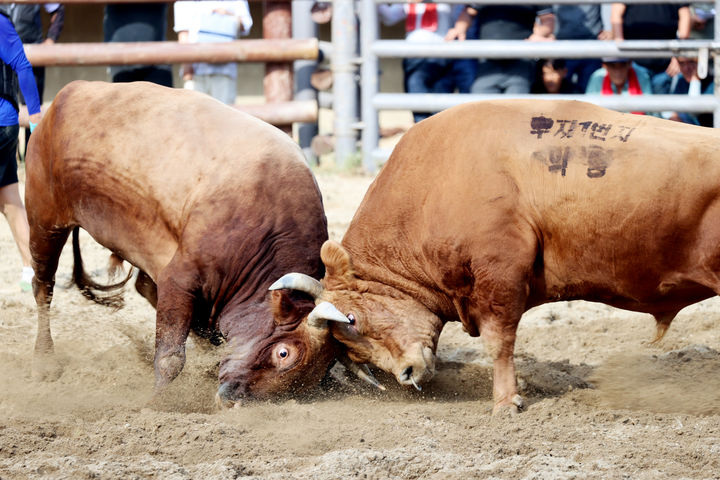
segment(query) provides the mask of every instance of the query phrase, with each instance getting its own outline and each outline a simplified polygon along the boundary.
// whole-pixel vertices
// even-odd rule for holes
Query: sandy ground
[[[712,299],[682,311],[660,346],[647,345],[655,330],[651,317],[584,302],[550,304],[528,312],[521,323],[517,348],[518,377],[529,408],[517,417],[491,417],[491,365],[479,339],[470,338],[455,324],[448,325],[440,338],[438,375],[420,392],[400,389],[391,377],[378,376],[390,388],[382,394],[362,386],[347,387],[330,380],[308,398],[248,405],[228,411],[216,412],[212,399],[216,386],[218,352],[188,343],[188,364],[163,401],[151,403],[154,310],[131,289],[126,292],[127,307],[116,312],[89,303],[73,288],[61,288],[70,278],[71,252],[66,248],[59,268],[52,327],[63,375],[51,384],[33,381],[30,374],[35,330],[34,302],[31,294],[18,291],[20,261],[5,221],[0,219],[0,479],[317,479],[465,479],[469,478],[524,479],[701,479],[720,478],[720,301]],[[318,180],[325,199],[332,238],[340,239],[371,178],[318,171]],[[87,268],[102,280],[108,254],[86,235],[81,239]]]

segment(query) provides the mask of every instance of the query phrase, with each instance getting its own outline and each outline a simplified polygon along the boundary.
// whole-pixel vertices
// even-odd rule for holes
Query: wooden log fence
[[[215,63],[236,62],[289,62],[300,59],[307,60],[317,59],[319,54],[319,41],[314,39],[275,39],[271,40],[259,39],[239,40],[220,43],[181,43],[169,41],[159,42],[102,43],[58,43],[50,45],[40,44],[25,44],[25,52],[32,66],[89,66],[151,64],[173,64],[197,62]]]
[[[278,126],[283,126],[290,125],[296,122],[315,123],[318,118],[318,103],[314,100],[300,100],[296,101],[279,102],[259,104],[235,104],[234,108],[254,116],[268,123]],[[23,127],[28,127],[28,115],[26,106],[21,104],[19,114],[19,124]],[[50,103],[44,103],[42,107],[43,113],[50,105]]]
[[[289,80],[283,81],[280,86],[268,88],[273,82],[265,86],[266,103],[259,105],[234,105],[238,109],[254,115],[271,124],[285,128],[296,122],[316,123],[318,118],[317,101],[292,101],[292,83],[291,62],[298,60],[317,60],[319,56],[319,42],[317,38],[301,39],[290,39],[289,14],[290,0],[249,0],[263,3],[266,9],[283,16],[274,22],[272,38],[239,40],[219,43],[188,44],[169,41],[159,42],[104,43],[83,43],[29,44],[24,46],[31,65],[49,67],[129,65],[138,64],[174,64],[198,62],[213,63],[240,62],[261,62],[285,72]],[[63,4],[106,4],[107,0],[63,0]],[[14,3],[34,4],[49,3],[49,0],[15,0]],[[20,124],[27,127],[27,110],[20,112]],[[142,0],[113,0],[113,3],[146,3]],[[277,93],[277,89],[287,85],[288,92]],[[0,3],[11,3],[7,0],[0,0]],[[170,0],[160,0],[170,4]]]
[[[188,44],[168,41],[160,42],[100,43],[82,43],[30,44],[24,46],[29,62],[35,66],[93,66],[147,64],[173,64],[197,62],[215,63],[234,62],[272,62],[276,64],[298,60],[317,60],[319,55],[319,41],[315,38],[308,39],[252,39],[218,43]],[[318,118],[318,107],[315,101],[291,101],[291,94],[287,100],[277,101],[266,97],[267,103],[260,105],[234,105],[240,110],[245,111],[267,122],[280,127],[286,127],[296,122],[316,123]],[[21,113],[20,124],[27,127],[27,115]]]

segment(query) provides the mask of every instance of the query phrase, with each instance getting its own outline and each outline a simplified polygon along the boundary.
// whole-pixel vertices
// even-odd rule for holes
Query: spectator
[[[695,39],[714,39],[714,20],[715,14],[714,7],[714,3],[695,3],[690,5],[691,19],[691,27],[690,38]]]
[[[449,93],[453,93],[457,90],[458,93],[470,93],[472,85],[477,75],[478,61],[476,58],[462,58],[458,59],[448,59],[451,63],[451,67],[449,73],[439,82],[438,91]],[[474,18],[466,34],[466,39],[478,39],[479,22]],[[458,5],[453,6],[452,13],[453,25],[465,8],[464,5]]]
[[[531,5],[473,5],[467,7],[460,15],[454,26],[446,36],[447,40],[464,40],[473,17],[477,16],[479,24],[479,39],[488,40],[519,40],[542,41],[553,40],[554,18],[551,7],[543,8]],[[485,59],[479,62],[477,77],[471,88],[472,93],[514,93],[518,94],[529,93],[535,76],[535,61],[528,59],[498,60]]]
[[[612,40],[612,33],[603,29],[603,23],[600,4],[583,4],[579,5],[562,4],[552,6],[555,17],[555,39],[560,40]],[[593,72],[602,67],[599,58],[587,58],[585,59],[567,59],[566,64],[568,78],[578,92],[584,92],[588,81]]]
[[[607,57],[602,59],[602,67],[592,74],[586,90],[586,94],[619,95],[633,95],[652,94],[652,88],[649,73],[645,68],[632,63],[628,58]],[[631,112],[638,114],[644,114],[644,112]]]
[[[451,25],[451,6],[444,3],[436,3],[427,1],[402,4],[387,4],[379,5],[378,9],[381,21],[388,26],[405,19],[406,39],[409,42],[425,43],[432,42],[442,42]],[[452,93],[442,90],[446,86],[442,81],[444,77],[448,75],[452,67],[451,59],[435,58],[405,58],[403,62],[404,84],[406,93]],[[431,115],[423,112],[412,112],[416,123]]]
[[[19,127],[18,116],[18,85],[27,100],[31,131],[39,123],[42,115],[40,101],[31,66],[25,55],[22,43],[13,26],[8,9],[5,5],[0,5],[0,209],[8,221],[14,239],[20,252],[23,266],[20,282],[20,286],[23,291],[29,291],[34,273],[31,264],[31,258],[29,246],[29,229],[26,211],[19,193],[16,157]]]
[[[644,40],[685,39],[689,38],[691,29],[691,15],[688,5],[668,4],[633,4],[613,3],[611,7],[611,23],[614,40]],[[670,78],[680,72],[677,63],[667,59],[638,59],[634,62],[650,70],[653,93],[658,94],[665,94],[669,92]]]
[[[578,92],[573,84],[569,79],[568,72],[566,66],[566,61],[562,59],[548,59],[540,60],[537,64],[536,75],[535,80],[531,89],[531,93],[542,94],[573,94]]]
[[[23,44],[52,44],[57,42],[64,25],[65,8],[61,3],[31,4],[11,3],[9,7],[10,18],[20,39]],[[45,79],[45,67],[32,67],[41,105],[43,101]],[[44,37],[41,14],[42,9],[50,15],[49,27],[46,35]],[[24,133],[25,143],[22,153],[26,151],[30,133],[27,127]],[[25,104],[24,97],[20,91],[19,99],[21,104]]]
[[[167,12],[167,3],[127,3],[125,4],[106,4],[103,25],[105,42],[131,42],[162,41],[166,40]],[[172,88],[172,72],[169,65],[119,65],[108,68],[112,82],[148,81]]]
[[[181,1],[174,4],[174,28],[178,35],[178,42],[186,43],[222,42],[235,40],[240,36],[248,36],[253,23],[247,1]],[[208,94],[225,103],[231,105],[235,103],[237,92],[237,64],[233,62],[220,64],[199,63],[191,64],[183,64],[181,73],[184,87]]]
[[[713,78],[708,75],[705,79],[700,79],[698,75],[698,62],[697,58],[689,57],[676,57],[681,73],[673,77],[671,81],[670,94],[676,94],[693,96],[697,96],[703,94],[714,94]],[[682,112],[663,112],[663,117],[672,120],[697,125],[709,127],[713,127],[713,113],[694,114]]]

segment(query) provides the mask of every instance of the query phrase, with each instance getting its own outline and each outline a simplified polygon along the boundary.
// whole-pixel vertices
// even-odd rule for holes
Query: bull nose
[[[415,380],[413,376],[413,368],[414,367],[410,366],[404,369],[401,374],[402,379],[407,382],[408,381],[419,391],[423,390],[422,389]]]
[[[216,402],[220,408],[230,408],[239,404],[244,395],[243,391],[240,384],[236,382],[224,382],[219,387],[216,396]]]
[[[413,385],[417,390],[421,390],[420,384],[429,380],[434,374],[434,368],[435,360],[431,348],[419,346],[415,354],[410,357],[407,364],[400,368],[396,376],[399,382],[405,385]]]
[[[428,366],[415,366],[411,365],[402,369],[398,379],[402,384],[414,386],[418,391],[422,390],[420,384],[428,380],[433,376],[433,372],[426,367]]]

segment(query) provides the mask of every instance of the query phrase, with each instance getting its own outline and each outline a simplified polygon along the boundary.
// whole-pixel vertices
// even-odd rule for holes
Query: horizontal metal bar
[[[577,0],[485,0],[438,0],[444,3],[457,4],[468,4],[499,5],[526,5],[530,4],[537,5],[560,4],[571,4],[576,5],[580,3],[585,4],[603,4],[616,3],[618,0],[581,0],[581,3]],[[627,4],[641,4],[660,3],[687,4],[688,0],[663,0],[659,3],[658,0],[628,0],[623,2]],[[370,0],[378,4],[383,3],[408,3],[410,0]]]
[[[720,52],[720,42],[705,40],[634,40],[620,42],[591,40],[562,40],[547,42],[531,42],[519,40],[473,40],[431,43],[413,43],[402,40],[380,40],[372,43],[371,52],[378,57],[413,58],[489,58],[493,59],[526,58],[599,58],[609,56],[635,58],[665,58],[677,55],[697,55],[697,51],[702,48],[707,48],[712,52]]]
[[[456,4],[476,3],[478,4],[499,5],[527,5],[529,0],[477,0],[473,1],[463,0],[441,0],[445,3]],[[147,3],[147,0],[63,0],[62,4],[96,4],[119,3]],[[532,4],[540,5],[553,4],[578,4],[578,0],[533,0]],[[53,0],[0,0],[0,3],[11,3],[34,4],[54,3]],[[582,4],[595,4],[614,3],[618,0],[582,0]],[[637,4],[658,3],[658,0],[628,0],[623,3],[632,4]],[[409,0],[362,0],[365,1],[373,1],[376,3],[408,3]],[[688,0],[662,0],[662,3],[688,3]],[[313,0],[271,0],[275,3],[284,3],[294,1],[306,1],[310,2]],[[158,3],[173,3],[177,0],[152,0]],[[247,0],[251,3],[259,3],[265,0]]]
[[[64,0],[60,3],[67,4],[97,4],[120,3],[148,3],[148,0]],[[56,0],[0,0],[0,4],[14,3],[27,4],[36,4],[55,3]],[[270,0],[274,3],[285,3],[293,1],[298,2],[303,1],[310,2],[314,0]],[[175,3],[176,0],[153,0],[153,3]],[[265,0],[247,0],[251,3],[259,3]]]
[[[24,45],[27,58],[33,66],[71,66],[153,64],[169,64],[189,62],[221,63],[232,62],[278,62],[298,60],[315,60],[318,56],[318,41],[315,37],[308,39],[254,39],[217,43],[144,42],[77,43],[35,44]]]
[[[466,102],[488,100],[505,100],[513,98],[528,100],[574,100],[592,103],[610,109],[628,111],[676,111],[697,113],[714,112],[716,108],[720,108],[720,100],[712,95],[691,96],[685,95],[652,95],[622,96],[545,94],[518,95],[506,94],[494,94],[490,95],[476,94],[402,94],[380,93],[373,98],[373,106],[379,110],[410,110],[422,112],[437,112]]]

